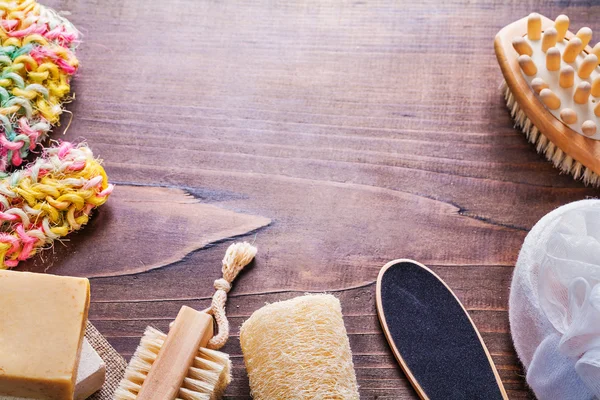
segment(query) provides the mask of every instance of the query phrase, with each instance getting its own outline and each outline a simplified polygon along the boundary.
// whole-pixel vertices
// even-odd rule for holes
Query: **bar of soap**
[[[106,366],[103,360],[89,343],[85,337],[82,346],[80,360],[78,368],[74,400],[83,400],[87,398],[97,391],[101,389],[105,381],[106,373]],[[0,395],[0,400],[36,400],[29,398],[8,396]]]
[[[80,353],[88,314],[90,294],[88,280],[84,278],[64,277],[52,275],[3,270],[0,273],[0,395],[51,400],[73,400]]]
[[[84,400],[100,389],[103,385],[106,377],[106,365],[102,359],[85,338],[84,338],[77,375],[75,392],[74,396],[74,400]]]

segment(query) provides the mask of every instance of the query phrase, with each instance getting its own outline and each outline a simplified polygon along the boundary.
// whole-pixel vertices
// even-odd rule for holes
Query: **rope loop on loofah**
[[[229,323],[226,316],[226,311],[227,293],[230,291],[232,283],[242,269],[252,261],[257,252],[257,248],[246,242],[230,244],[222,263],[223,263],[222,271],[223,273],[223,278],[215,280],[214,285],[216,291],[213,297],[211,305],[207,312],[213,315],[217,325],[218,333],[208,342],[208,348],[213,349],[219,349],[224,346],[229,337]]]

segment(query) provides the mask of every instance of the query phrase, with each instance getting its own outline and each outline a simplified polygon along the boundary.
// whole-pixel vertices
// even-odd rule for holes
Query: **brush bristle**
[[[228,355],[218,351],[200,348],[179,391],[177,400],[213,400],[221,398],[227,386],[231,380],[231,364]],[[114,395],[114,400],[135,400],[165,340],[167,335],[156,329],[148,326],[141,340],[125,371],[125,375]]]
[[[505,81],[504,81],[501,88],[504,94],[507,106],[515,123],[515,125],[523,131],[530,143],[534,144],[538,153],[542,154],[558,168],[561,172],[570,174],[577,180],[582,180],[585,185],[590,185],[596,187],[600,186],[600,176],[579,162],[575,160],[556,146],[535,126],[520,107]]]

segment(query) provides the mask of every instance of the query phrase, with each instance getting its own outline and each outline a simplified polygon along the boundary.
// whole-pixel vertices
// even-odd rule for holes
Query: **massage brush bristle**
[[[580,179],[587,185],[600,186],[600,97],[600,71],[598,67],[600,54],[600,43],[596,44],[593,49],[588,46],[592,38],[592,30],[586,27],[579,29],[576,35],[569,32],[569,18],[562,14],[554,21],[533,12],[527,17],[508,25],[499,32],[495,40],[495,51],[505,79],[502,88],[506,102],[516,126],[520,128],[535,148],[564,173],[572,174],[575,179]]]
[[[228,249],[223,262],[223,278],[216,280],[214,284],[216,290],[209,310],[197,311],[183,305],[167,335],[151,327],[147,328],[125,372],[124,377],[114,395],[114,400],[215,400],[220,399],[231,380],[231,364],[228,355],[216,350],[224,345],[229,335],[229,326],[225,313],[225,305],[232,282],[243,267],[251,262],[258,250],[253,246],[245,242],[232,244]],[[218,334],[213,337],[213,315],[218,327]]]

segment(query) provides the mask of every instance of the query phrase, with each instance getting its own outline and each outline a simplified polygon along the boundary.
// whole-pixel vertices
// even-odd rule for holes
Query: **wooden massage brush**
[[[516,124],[536,147],[537,151],[542,154],[563,172],[572,174],[574,178],[595,186],[600,184],[600,88],[600,72],[598,65],[600,54],[600,42],[592,48],[588,45],[592,37],[591,29],[583,26],[575,35],[569,31],[569,17],[561,15],[553,21],[536,13],[532,14],[505,27],[497,34],[494,44],[496,55],[504,77],[503,89],[507,105]]]
[[[114,400],[210,400],[220,398],[231,380],[229,355],[215,350],[221,348],[226,343],[229,333],[229,326],[225,313],[225,305],[232,282],[244,266],[251,262],[258,250],[246,242],[233,244],[229,247],[223,260],[223,277],[215,282],[216,291],[209,309],[200,312],[185,306],[180,310],[167,335],[151,327],[147,328],[125,372],[125,376],[115,394]],[[213,337],[213,317],[218,327],[218,334]]]

